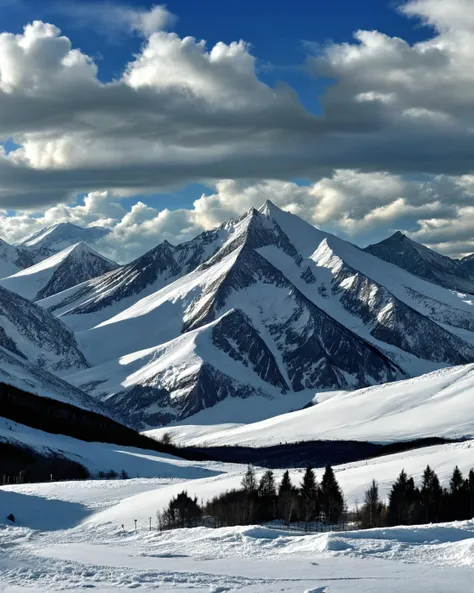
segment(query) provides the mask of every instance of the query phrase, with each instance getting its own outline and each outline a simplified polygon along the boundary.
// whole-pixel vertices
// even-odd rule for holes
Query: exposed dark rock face
[[[16,354],[24,357],[42,367],[56,371],[72,368],[86,368],[88,364],[83,354],[79,349],[73,333],[60,321],[47,311],[14,293],[0,286],[0,345]]]
[[[376,244],[370,245],[364,250],[411,273],[429,281],[447,288],[470,293],[474,293],[474,276],[468,259],[462,260],[453,259],[438,253],[410,239],[399,231],[390,237]]]
[[[96,277],[100,276],[118,268],[119,266],[90,249],[86,244],[82,243],[77,245],[64,261],[57,268],[47,284],[38,292],[34,300],[39,300],[58,293]]]

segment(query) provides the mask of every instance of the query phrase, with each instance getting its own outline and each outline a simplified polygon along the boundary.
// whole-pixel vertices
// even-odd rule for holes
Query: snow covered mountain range
[[[474,437],[474,418],[465,412],[471,410],[474,393],[474,364],[438,370],[419,377],[349,392],[335,393],[328,392],[317,395],[313,406],[248,423],[239,421],[238,414],[229,410],[229,401],[218,404],[213,411],[213,423],[203,423],[204,411],[174,426],[151,430],[145,434],[160,439],[166,431],[175,443],[190,446],[237,446],[264,447],[315,440],[349,440],[387,443],[425,438],[435,436],[453,439]],[[222,419],[233,418],[233,423],[219,423],[219,415]]]
[[[9,244],[0,238],[0,278],[15,273],[24,268],[34,265],[38,260],[35,253],[24,248],[14,246]]]
[[[410,239],[399,231],[390,237],[376,244],[370,245],[364,250],[386,261],[394,264],[416,275],[450,289],[471,293],[474,293],[474,269],[472,256],[457,260],[440,254]]]
[[[109,234],[111,230],[101,227],[91,227],[83,228],[69,222],[63,222],[44,228],[19,242],[19,246],[33,250],[47,256],[51,255],[79,242],[84,242],[88,244],[93,244]]]
[[[247,410],[250,421],[255,410],[255,398],[280,412],[298,408],[311,400],[317,390],[351,390],[416,376],[444,367],[474,362],[474,297],[467,293],[471,285],[470,276],[462,261],[450,260],[399,234],[364,250],[320,230],[268,202],[258,210],[251,208],[247,213],[176,247],[166,241],[127,265],[118,267],[83,243],[65,248],[62,252],[1,280],[4,294],[18,293],[11,300],[26,303],[58,324],[65,339],[55,340],[61,347],[73,349],[66,364],[47,355],[48,368],[88,394],[104,402],[127,423],[139,428],[153,427],[189,417],[233,397]],[[22,244],[48,249],[60,243],[57,228],[41,233]],[[9,333],[1,345],[33,362],[36,351],[30,356]],[[18,295],[35,301],[35,306]]]
[[[80,283],[118,268],[118,265],[96,252],[85,243],[81,242],[66,248],[56,254],[1,280],[0,285],[24,297],[35,301],[63,291]]]

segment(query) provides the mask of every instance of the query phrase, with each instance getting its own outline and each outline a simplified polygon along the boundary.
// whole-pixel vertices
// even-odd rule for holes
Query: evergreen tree
[[[307,466],[300,488],[300,492],[302,511],[302,517],[305,523],[306,528],[307,530],[308,523],[316,518],[319,514],[318,486],[316,480],[314,472],[311,466]]]
[[[297,495],[296,490],[291,481],[288,469],[283,475],[281,483],[279,487],[278,496],[278,507],[279,517],[289,526],[293,518],[296,509]]]
[[[361,522],[363,528],[367,528],[377,527],[382,525],[382,517],[384,509],[384,506],[379,497],[379,491],[377,482],[373,480],[370,486],[366,491],[364,495],[364,504],[361,511]]]
[[[242,482],[241,482],[243,490],[248,494],[255,493],[257,489],[257,485],[255,471],[252,465],[249,464],[246,472],[242,479]]]
[[[260,481],[258,489],[258,494],[259,498],[258,503],[258,516],[260,521],[267,521],[275,519],[277,514],[276,510],[277,503],[277,499],[274,475],[273,471],[267,470],[263,475]]]
[[[467,482],[467,486],[469,501],[469,517],[467,518],[474,518],[474,470],[472,469],[471,469],[468,476]]]
[[[326,522],[329,524],[338,523],[344,508],[344,499],[341,490],[337,481],[332,467],[328,464],[326,467],[321,483],[319,495],[321,510],[324,514]]]
[[[191,499],[185,490],[170,500],[168,507],[160,517],[160,522],[163,528],[167,529],[178,528],[191,527],[195,526],[201,514],[201,510],[198,503],[197,498]]]
[[[435,472],[428,465],[424,471],[422,480],[422,484],[420,492],[420,499],[424,514],[422,518],[426,523],[439,521],[441,510],[442,497],[443,493],[439,480]]]
[[[408,477],[403,469],[393,486],[389,498],[389,521],[391,525],[409,525],[414,523],[415,517],[417,517],[419,510],[418,505],[419,493],[415,487],[414,481],[412,477]]]
[[[457,465],[453,472],[450,482],[450,488],[451,494],[455,494],[461,491],[463,487],[464,483],[464,479],[461,471]]]
[[[288,470],[286,470],[282,476],[282,480],[280,484],[278,494],[280,495],[285,492],[289,492],[293,491],[294,488],[291,481],[290,475]]]
[[[276,497],[276,489],[273,471],[267,470],[263,475],[260,481],[258,489],[259,495],[262,497],[273,499],[272,498]]]
[[[449,488],[448,519],[453,520],[462,520],[468,518],[469,514],[469,499],[468,480],[464,481],[462,473],[457,465],[454,470],[450,481]]]

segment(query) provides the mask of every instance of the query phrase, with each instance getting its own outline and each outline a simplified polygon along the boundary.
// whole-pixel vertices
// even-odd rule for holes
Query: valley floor
[[[474,521],[438,525],[305,535],[255,526],[216,529],[196,528],[161,533],[156,531],[153,510],[159,510],[165,500],[178,489],[194,487],[202,492],[223,480],[223,474],[189,481],[170,478],[72,482],[21,485],[0,488],[0,593],[21,593],[92,590],[103,593],[126,589],[167,592],[185,591],[265,593],[269,592],[296,593],[426,593],[445,593],[474,590]],[[16,524],[4,521],[5,512],[15,512]]]

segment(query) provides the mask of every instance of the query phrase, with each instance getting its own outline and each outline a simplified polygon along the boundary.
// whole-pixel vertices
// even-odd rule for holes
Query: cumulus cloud
[[[120,3],[111,1],[100,1],[89,2],[81,0],[76,2],[61,2],[53,3],[49,10],[54,14],[61,13],[71,18],[72,22],[75,26],[84,27],[105,33],[109,36],[133,32],[145,37],[174,24],[176,17],[163,5],[154,5],[149,8],[141,7],[137,5],[124,5]]]
[[[468,0],[411,0],[401,5],[401,11],[430,25],[426,40],[413,44],[377,31],[358,31],[352,42],[327,45],[308,59],[307,71],[334,80],[322,98],[322,114],[316,117],[302,106],[294,90],[284,85],[270,87],[260,80],[251,46],[243,40],[209,46],[203,41],[164,30],[172,18],[163,6],[144,9],[115,4],[79,3],[84,18],[104,18],[144,36],[143,46],[116,80],[102,84],[94,60],[79,50],[53,25],[37,21],[26,26],[21,34],[0,33],[0,142],[10,139],[20,148],[9,152],[0,150],[0,206],[20,211],[18,225],[38,225],[41,218],[55,217],[111,226],[122,242],[131,242],[125,258],[155,244],[161,236],[180,240],[221,221],[248,205],[259,205],[266,197],[320,225],[354,238],[400,226],[427,242],[442,245],[463,216],[468,219],[473,196],[467,174],[472,171],[474,83],[474,27]],[[216,193],[198,199],[191,210],[157,210],[138,202],[129,213],[124,211],[115,197],[155,192],[202,180],[216,180]],[[87,204],[68,208],[79,192],[88,193]],[[313,180],[310,186],[301,187],[287,181],[298,176]],[[11,234],[6,220],[1,221],[6,234]],[[424,175],[425,182],[409,181]],[[27,211],[36,212],[33,220]]]
[[[306,111],[293,90],[283,85],[273,89],[259,80],[250,46],[241,40],[207,47],[206,42],[162,30],[165,18],[162,6],[147,12],[120,7],[129,26],[141,28],[146,40],[139,54],[132,59],[119,79],[105,85],[99,81],[95,61],[80,51],[54,26],[35,21],[20,35],[0,33],[0,139],[12,138],[21,148],[0,158],[0,199],[8,206],[64,201],[79,191],[109,190],[126,192],[155,190],[202,179],[289,178],[299,176],[316,178],[329,175],[333,169],[462,175],[470,170],[474,139],[472,128],[474,85],[470,67],[474,58],[474,32],[466,23],[461,27],[456,16],[464,7],[464,0],[450,1],[451,10],[440,13],[436,0],[415,0],[402,6],[406,14],[427,20],[436,28],[429,40],[413,44],[377,31],[357,31],[354,43],[331,44],[307,63],[313,74],[327,76],[335,80],[322,99],[323,113],[319,118]],[[80,4],[86,11],[101,5]]]
[[[189,240],[201,232],[213,228],[253,207],[258,207],[267,199],[313,224],[361,245],[382,239],[397,230],[403,230],[413,238],[447,254],[456,256],[474,252],[474,241],[471,237],[474,220],[474,178],[470,176],[456,177],[441,176],[420,181],[407,180],[400,176],[384,173],[368,173],[352,170],[336,170],[332,176],[304,186],[291,182],[272,180],[251,181],[223,180],[217,182],[213,192],[204,194],[195,201],[192,208],[172,210],[156,208],[139,201],[128,210],[121,204],[117,196],[104,192],[93,192],[87,195],[81,204],[53,206],[41,214],[19,213],[15,216],[0,216],[0,226],[4,239],[14,243],[46,226],[66,221],[82,226],[97,225],[111,229],[111,233],[97,246],[104,254],[122,263],[132,260],[165,239],[174,244]]]

